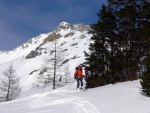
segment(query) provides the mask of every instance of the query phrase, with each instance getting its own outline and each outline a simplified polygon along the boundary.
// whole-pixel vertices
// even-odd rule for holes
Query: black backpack
[[[78,70],[78,67],[76,67],[75,70]]]

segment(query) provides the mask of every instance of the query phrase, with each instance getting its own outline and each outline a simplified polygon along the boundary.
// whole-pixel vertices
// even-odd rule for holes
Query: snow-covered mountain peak
[[[64,26],[70,24],[67,22],[63,21],[58,25],[63,25]]]
[[[59,45],[64,56],[63,66],[68,65],[69,67],[70,76],[74,75],[73,74],[73,71],[76,66],[84,62],[85,58],[84,53],[84,51],[88,51],[88,47],[90,42],[90,39],[91,35],[89,34],[87,29],[84,29],[88,26],[81,24],[72,24],[65,22],[61,22],[58,26],[55,31],[50,32],[46,34],[41,34],[37,36],[32,38],[12,51],[4,52],[0,52],[0,75],[4,75],[2,73],[9,65],[11,63],[13,64],[15,69],[17,69],[17,74],[20,76],[21,80],[21,86],[23,90],[28,89],[32,87],[33,82],[35,82],[36,77],[40,72],[41,65],[43,64],[43,59],[49,55],[49,45],[53,44],[53,39],[58,39],[58,47]]]
[[[79,24],[71,24],[67,22],[61,22],[57,27],[55,30],[55,32],[60,32],[62,30],[66,30],[64,31],[69,30],[73,31],[74,30],[82,32],[85,31],[89,31],[91,29],[89,25],[85,25],[81,23]]]
[[[55,30],[55,32],[60,32],[62,30],[66,30],[70,29],[71,30],[75,30],[75,28],[72,24],[65,22],[61,22],[57,27]]]

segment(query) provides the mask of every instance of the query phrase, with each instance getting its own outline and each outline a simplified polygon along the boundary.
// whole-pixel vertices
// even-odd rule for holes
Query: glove
[[[75,76],[74,79],[77,79],[77,76]]]

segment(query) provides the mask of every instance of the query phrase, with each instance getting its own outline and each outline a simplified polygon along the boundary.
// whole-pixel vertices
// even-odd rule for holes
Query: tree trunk
[[[54,62],[54,73],[53,86],[53,91],[55,88],[55,83],[56,71],[56,39],[55,41],[55,54],[54,59],[55,57]]]

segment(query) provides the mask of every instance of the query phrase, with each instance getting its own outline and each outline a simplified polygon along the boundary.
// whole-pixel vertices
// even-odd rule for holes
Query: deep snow
[[[76,88],[76,82],[74,82],[72,86],[68,92],[68,88],[70,87],[70,84],[61,88],[55,90],[51,90],[51,87],[45,87],[31,89],[27,91],[22,92],[20,98],[10,102],[1,103],[0,106],[0,113],[53,113],[150,113],[150,98],[147,97],[143,95],[142,94],[140,90],[141,87],[139,83],[139,80],[135,80],[137,81],[134,81],[119,83],[112,85],[112,84],[96,88],[90,89],[86,91],[77,91]]]

